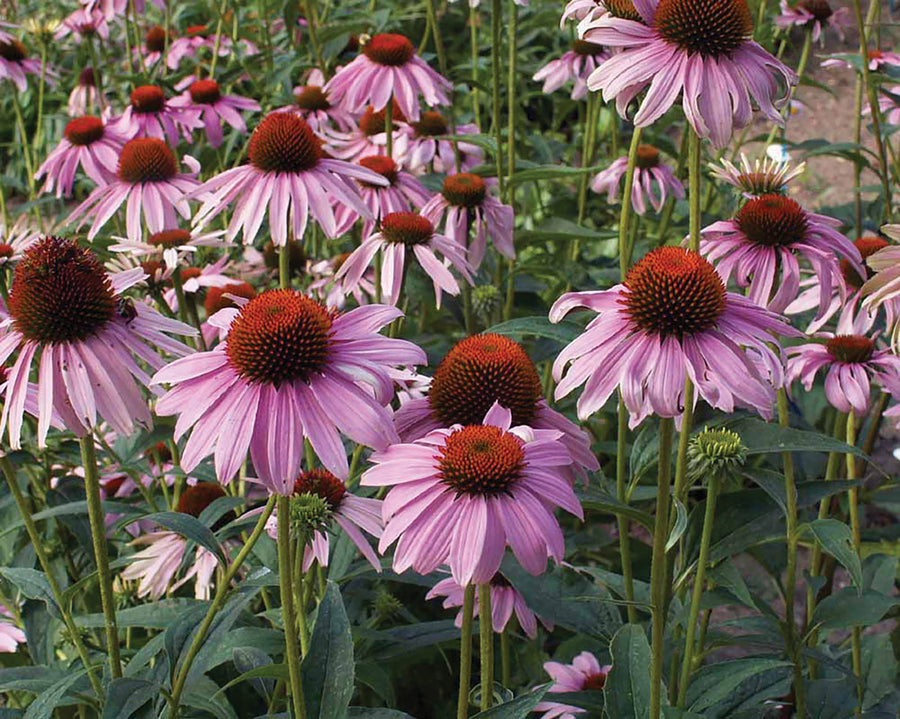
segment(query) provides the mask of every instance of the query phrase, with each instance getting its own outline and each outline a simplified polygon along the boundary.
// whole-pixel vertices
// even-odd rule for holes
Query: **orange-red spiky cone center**
[[[137,138],[126,143],[120,154],[118,168],[118,176],[120,180],[131,183],[150,182],[161,182],[169,180],[175,177],[177,173],[177,162],[171,151],[163,141],[156,138]]]
[[[482,178],[472,173],[460,173],[447,176],[443,184],[442,193],[447,202],[454,206],[470,208],[479,206],[484,200],[487,194],[486,184]]]
[[[804,239],[808,226],[807,214],[795,200],[777,194],[770,194],[752,199],[742,206],[735,217],[737,225],[750,241],[762,246],[787,246]]]
[[[393,67],[405,65],[415,54],[415,49],[409,39],[402,35],[386,33],[372,36],[362,49],[363,53],[372,61],[378,64]]]
[[[512,434],[504,432],[496,426],[470,425],[454,431],[440,450],[438,461],[441,480],[459,495],[482,496],[493,496],[510,493],[513,486],[519,480],[525,464],[524,453],[520,440]]]
[[[751,37],[753,28],[753,20],[746,0],[659,0],[654,21],[656,28],[664,40],[679,47],[690,54],[699,54],[705,57],[729,57]]]
[[[382,219],[380,229],[382,235],[388,242],[412,246],[428,242],[434,234],[434,227],[430,220],[414,212],[396,212],[389,214]]]
[[[304,494],[315,494],[324,500],[332,511],[337,510],[347,492],[346,488],[343,482],[330,472],[321,468],[314,469],[304,472],[296,479],[293,494],[297,496]]]
[[[321,142],[303,118],[285,112],[269,114],[255,130],[249,142],[248,155],[251,163],[260,170],[268,172],[300,173],[314,168],[321,157]]]
[[[872,358],[875,348],[874,340],[861,335],[838,335],[826,341],[826,348],[830,356],[836,361],[842,363],[864,363]]]
[[[203,510],[211,504],[217,499],[226,496],[224,489],[218,484],[210,482],[202,482],[186,488],[179,499],[176,509],[177,512],[188,514],[194,517],[199,517]]]
[[[215,80],[207,79],[194,81],[190,86],[189,90],[192,101],[197,104],[213,104],[221,98],[221,94],[219,85]]]
[[[235,302],[225,295],[231,295],[248,299],[253,299],[256,295],[256,291],[251,285],[246,282],[238,282],[226,285],[222,287],[210,287],[204,301],[204,306],[208,317],[222,309],[236,307]]]
[[[104,134],[104,127],[100,118],[93,116],[85,116],[70,120],[67,124],[64,130],[64,135],[71,144],[81,146],[86,146],[102,138]]]

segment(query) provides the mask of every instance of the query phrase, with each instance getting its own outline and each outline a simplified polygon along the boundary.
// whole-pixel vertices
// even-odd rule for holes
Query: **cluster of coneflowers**
[[[672,552],[667,546],[672,498],[682,502],[693,479],[706,478],[709,528],[718,487],[742,456],[741,439],[723,430],[690,437],[697,402],[726,413],[745,410],[787,424],[787,393],[798,380],[806,389],[823,376],[827,401],[845,418],[848,439],[873,407],[873,384],[900,397],[900,359],[897,355],[897,226],[849,241],[837,220],[808,211],[787,195],[787,186],[803,169],[759,161],[713,165],[712,176],[735,187],[735,215],[700,227],[702,147],[721,150],[759,114],[780,124],[798,75],[753,40],[754,22],[745,0],[571,0],[561,22],[578,21],[573,49],[534,75],[548,94],[573,81],[572,99],[587,100],[594,126],[600,97],[633,125],[630,150],[589,181],[590,189],[620,203],[620,283],[606,290],[564,293],[551,305],[551,323],[581,308],[593,314],[584,331],[558,354],[544,379],[522,346],[508,337],[478,329],[471,287],[515,265],[514,200],[501,134],[487,158],[478,123],[455,124],[449,81],[427,64],[404,35],[383,32],[359,40],[343,67],[314,69],[293,92],[293,102],[262,115],[261,104],[214,79],[217,59],[265,54],[258,46],[202,25],[176,31],[153,24],[124,60],[149,82],[132,88],[125,107],[104,88],[97,67],[83,67],[68,102],[69,119],[57,146],[33,172],[42,192],[69,199],[88,180],[95,188],[68,213],[69,236],[26,221],[3,231],[4,304],[0,356],[5,373],[1,430],[9,448],[46,447],[56,431],[79,437],[113,678],[122,675],[113,585],[135,582],[137,596],[158,599],[188,583],[211,604],[184,664],[171,679],[172,716],[176,715],[191,663],[258,537],[266,530],[276,541],[291,702],[296,716],[304,715],[299,663],[309,641],[303,576],[328,566],[333,532],[343,531],[377,572],[447,573],[428,593],[459,609],[463,661],[471,663],[473,617],[492,617],[481,623],[481,707],[492,703],[493,635],[505,632],[514,613],[525,634],[536,637],[539,619],[500,571],[506,553],[533,576],[566,558],[561,512],[584,519],[576,488],[600,468],[589,434],[544,399],[550,385],[557,401],[578,390],[577,419],[584,422],[618,397],[622,449],[626,427],[659,420],[659,471],[651,582],[651,718],[660,717]],[[173,510],[196,517],[229,492],[247,498],[250,535],[225,542],[232,561],[217,575],[215,554],[201,546],[183,570],[188,540],[171,530],[136,520],[123,526],[134,536],[132,562],[114,578],[106,553],[107,527],[100,500],[147,492],[159,484]],[[679,175],[640,134],[679,104],[686,120],[691,232],[683,242],[658,246],[632,264],[631,213],[664,213],[687,194]],[[460,339],[426,377],[427,352],[402,337],[407,277],[413,262],[433,284],[437,309],[444,293],[460,298]],[[175,416],[172,440],[149,451],[149,474],[135,476],[113,462],[98,464],[97,451],[152,425],[155,417]],[[56,33],[94,47],[128,14],[152,14],[142,3],[84,1]],[[61,75],[31,58],[14,25],[0,27],[0,76],[12,94]],[[555,692],[601,689],[609,668],[585,651],[570,665],[547,663]],[[707,570],[701,549],[673,702],[682,708],[694,665],[696,626]],[[804,0],[776,20],[805,27],[808,43],[841,18],[821,0]],[[789,601],[784,641],[794,668],[794,703],[802,717],[804,660]],[[788,598],[796,583],[797,513],[788,513]],[[544,700],[537,708],[549,719],[581,712],[580,708]],[[467,716],[470,666],[461,666],[459,717]],[[192,68],[172,96],[162,79],[185,63]],[[0,649],[14,649],[22,631],[0,622]],[[350,235],[355,249],[337,256],[326,242]],[[205,142],[220,165],[203,168],[195,156]],[[814,311],[807,336],[787,318]],[[217,484],[191,476],[210,459]],[[18,500],[13,466],[4,458],[3,469]],[[495,179],[474,171],[496,159]],[[635,590],[627,567],[624,593],[633,604]],[[246,246],[239,262],[230,258],[237,238]],[[785,461],[786,497],[796,491]],[[620,531],[624,564],[629,531]],[[327,257],[308,261],[304,247]]]

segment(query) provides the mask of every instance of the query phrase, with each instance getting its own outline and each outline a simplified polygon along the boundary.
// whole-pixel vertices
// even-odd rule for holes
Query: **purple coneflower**
[[[194,426],[182,455],[182,468],[188,473],[206,456],[214,453],[216,473],[222,483],[230,482],[249,451],[258,476],[268,490],[289,495],[301,470],[304,437],[308,438],[320,461],[336,476],[347,477],[349,468],[340,433],[361,444],[382,449],[397,439],[386,405],[394,392],[386,367],[393,365],[424,364],[425,354],[409,342],[379,336],[378,330],[403,313],[392,307],[374,304],[341,314],[302,294],[289,290],[273,290],[257,296],[238,310],[222,309],[211,321],[227,331],[227,338],[210,351],[198,353],[173,363],[156,374],[152,382],[177,385],[156,403],[158,415],[179,415],[175,428],[176,439]]]
[[[329,259],[309,263],[306,272],[311,280],[307,288],[308,293],[324,302],[327,307],[341,309],[345,306],[347,296],[344,291],[343,284],[336,276],[342,265],[349,257],[351,253],[343,253]],[[374,270],[366,270],[353,288],[348,288],[351,295],[359,306],[370,303],[375,295],[375,279]]]
[[[560,21],[560,29],[564,29],[567,21],[574,20],[580,24],[584,21],[590,21],[593,17],[608,12],[600,0],[569,0],[564,9]]]
[[[59,40],[71,34],[79,41],[86,37],[90,39],[95,34],[106,41],[110,35],[106,17],[99,9],[89,10],[85,8],[79,8],[64,19],[54,35],[54,39]]]
[[[701,230],[700,252],[713,264],[726,283],[733,275],[740,288],[749,287],[748,297],[757,304],[780,314],[799,294],[800,270],[798,255],[810,264],[820,284],[821,294],[819,314],[826,312],[833,288],[839,281],[840,269],[839,258],[847,259],[858,272],[862,273],[860,253],[851,241],[837,231],[841,221],[805,211],[795,200],[777,194],[768,194],[749,200],[738,211],[733,219],[716,222]]]
[[[867,61],[869,70],[874,71],[878,70],[883,66],[900,66],[900,55],[892,51],[886,51],[875,49],[867,49]],[[850,57],[858,57],[858,55],[839,54],[828,58],[821,62],[821,67],[841,67],[847,69],[854,69],[854,65],[847,59]]]
[[[598,312],[583,334],[561,351],[553,365],[554,378],[559,382],[555,394],[557,400],[586,382],[585,388],[577,403],[578,417],[583,420],[601,408],[618,387],[634,427],[652,413],[668,418],[680,416],[684,409],[683,387],[689,376],[701,397],[714,407],[730,413],[737,406],[749,408],[768,418],[772,413],[775,387],[783,385],[782,361],[769,345],[776,340],[775,335],[797,335],[783,318],[726,289],[712,265],[697,253],[678,247],[661,247],[650,252],[631,268],[624,282],[606,291],[563,294],[550,309],[550,321],[557,322],[578,306]]]
[[[343,482],[325,469],[315,468],[301,474],[294,483],[293,498],[308,494],[316,495],[324,501],[331,519],[344,531],[365,558],[377,572],[381,573],[381,564],[376,553],[360,530],[380,539],[383,531],[382,502],[377,499],[358,497],[349,492]],[[309,570],[315,560],[322,567],[328,567],[330,546],[328,534],[324,528],[316,531],[305,547],[302,567],[304,572]],[[266,523],[266,530],[274,540],[277,536],[278,517],[274,513]]]
[[[537,619],[550,633],[553,629],[553,623],[536,615],[527,605],[524,598],[505,578],[500,572],[490,580],[491,618],[493,631],[499,635],[505,630],[514,612],[520,626],[527,636],[533,639],[537,637]],[[426,600],[444,597],[443,608],[448,609],[463,606],[465,588],[459,584],[450,576],[438,582],[426,595]],[[476,592],[473,616],[477,618],[479,614],[479,600]],[[461,628],[463,617],[461,608],[455,619],[456,626]]]
[[[0,216],[0,268],[5,269],[7,264],[20,260],[26,250],[38,241],[41,237],[41,232],[32,228],[26,215],[21,215],[11,227],[7,228],[5,220]],[[6,307],[0,301],[0,316],[7,316]]]
[[[369,217],[369,210],[360,196],[356,179],[376,185],[387,185],[388,181],[382,176],[367,169],[323,156],[320,140],[303,118],[287,113],[270,113],[257,127],[249,139],[248,154],[249,163],[227,170],[204,183],[194,194],[207,195],[193,222],[201,225],[220,213],[233,201],[238,200],[227,233],[227,238],[232,239],[242,230],[244,243],[251,243],[268,213],[270,234],[276,245],[284,246],[290,235],[298,239],[303,238],[310,213],[330,238],[337,235],[333,204],[342,203],[351,206],[363,217]]]
[[[618,11],[596,17],[583,27],[582,39],[609,47],[622,47],[622,51],[603,63],[588,79],[589,89],[603,92],[604,100],[616,99],[619,114],[624,116],[629,103],[645,88],[649,89],[634,118],[635,126],[645,127],[654,123],[681,97],[685,115],[698,136],[709,139],[717,149],[728,145],[733,129],[747,126],[752,116],[751,98],[769,120],[782,124],[780,110],[790,97],[790,87],[798,81],[795,73],[751,39],[752,19],[746,0],[637,0],[622,17]]]
[[[404,281],[409,251],[413,254],[423,270],[433,281],[437,308],[440,308],[442,290],[453,296],[459,295],[460,287],[446,264],[455,268],[472,285],[471,269],[466,259],[465,247],[450,238],[435,232],[434,225],[428,218],[414,212],[391,212],[383,217],[376,232],[368,237],[343,263],[334,278],[341,281],[344,293],[348,294],[354,290],[377,253],[381,252],[383,256],[381,286],[384,300],[393,305],[397,304]],[[436,257],[436,251],[445,257],[443,262]]]
[[[570,665],[552,661],[544,663],[543,668],[554,681],[547,693],[569,693],[587,691],[599,692],[603,690],[612,665],[601,665],[594,655],[584,650],[574,658]],[[535,706],[533,712],[543,712],[541,719],[575,719],[575,715],[587,713],[583,708],[552,701],[542,701]]]
[[[587,479],[586,471],[598,471],[599,464],[591,449],[590,439],[586,432],[548,405],[544,399],[541,381],[534,364],[520,344],[502,335],[487,333],[468,337],[458,342],[437,366],[433,377],[425,387],[427,395],[405,401],[394,415],[395,425],[402,441],[407,442],[417,440],[434,430],[455,425],[478,424],[495,402],[510,410],[514,425],[526,425],[536,429],[556,430],[562,433],[561,441],[567,448],[573,460],[573,478]]]
[[[514,238],[514,214],[512,208],[489,194],[487,186],[482,178],[470,173],[459,173],[445,177],[441,193],[435,195],[421,210],[421,214],[431,220],[438,227],[443,219],[446,236],[468,248],[468,260],[473,269],[480,267],[486,250],[486,241],[489,236],[497,252],[509,259],[515,259]],[[470,228],[474,233],[474,237],[469,237]]]
[[[792,180],[805,172],[806,166],[805,161],[792,168],[788,161],[777,162],[767,157],[761,160],[757,158],[751,164],[746,155],[741,152],[741,160],[739,168],[727,159],[723,158],[720,165],[711,162],[709,166],[714,177],[739,189],[744,197],[749,199],[770,194],[784,194],[787,184]]]
[[[135,47],[133,51],[134,58],[145,68],[152,67],[158,63],[166,51],[166,47],[174,38],[174,34],[171,30],[167,35],[166,29],[158,25],[153,25],[146,31],[142,47]]]
[[[542,93],[551,94],[571,80],[575,81],[570,99],[579,100],[587,94],[587,78],[603,62],[610,57],[610,53],[602,46],[582,40],[576,40],[573,44],[572,49],[566,52],[560,57],[549,62],[535,73],[532,79],[536,81],[543,81]]]
[[[25,644],[27,640],[24,632],[13,623],[13,613],[5,606],[0,603],[0,652],[8,653],[12,653],[16,652],[19,644]]]
[[[183,107],[199,111],[209,144],[214,148],[220,147],[224,139],[222,127],[222,122],[226,123],[244,135],[248,130],[240,111],[257,111],[261,109],[259,103],[254,100],[234,95],[222,95],[219,84],[213,79],[195,80],[183,94],[173,99],[171,103],[171,107]]]
[[[29,58],[28,50],[23,43],[11,35],[7,35],[5,39],[0,39],[0,80],[6,78],[15,84],[19,91],[25,92],[27,85],[26,75],[30,73],[39,77],[41,73],[41,63],[39,59]]]
[[[79,73],[78,82],[69,95],[67,107],[69,117],[79,117],[89,114],[95,106],[99,109],[103,109],[104,101],[96,86],[95,72],[100,73],[91,67],[86,67]]]
[[[181,269],[181,278],[183,291],[188,297],[204,289],[214,287],[223,287],[236,281],[231,272],[229,255],[225,254],[214,263],[199,267],[185,267]],[[177,312],[179,308],[177,295],[172,282],[167,282],[167,288],[163,295],[166,302],[173,312]],[[207,237],[215,233],[206,233]]]
[[[461,585],[486,584],[495,576],[508,545],[523,568],[534,576],[545,572],[548,558],[561,562],[564,555],[564,537],[552,510],[557,506],[582,519],[582,509],[565,475],[572,461],[559,432],[511,425],[511,412],[496,403],[483,419],[483,423],[437,430],[410,444],[398,444],[370,456],[375,465],[362,475],[362,486],[391,486],[383,505],[385,529],[379,545],[380,553],[397,541],[392,569],[399,574],[410,568],[420,574],[428,574],[447,563],[455,581]]]
[[[428,164],[433,163],[434,172],[441,174],[452,174],[460,172],[467,172],[483,162],[484,154],[483,149],[477,145],[463,141],[456,142],[438,138],[451,134],[457,136],[478,134],[480,129],[474,124],[457,125],[451,132],[445,117],[436,111],[423,112],[419,120],[409,125],[407,139],[404,144],[407,154],[406,161],[413,173],[422,174],[428,170]]]
[[[211,55],[216,50],[216,34],[209,32],[206,25],[194,25],[186,28],[183,36],[172,39],[169,46],[166,61],[167,66],[172,70],[176,69],[185,57],[197,57],[201,48],[207,48]],[[218,57],[227,57],[233,53],[233,44],[230,35],[222,33],[218,39]],[[243,46],[243,57],[250,57],[258,54],[259,50],[255,44],[247,40],[241,39],[238,43]]]
[[[167,99],[161,87],[154,85],[136,87],[130,94],[130,104],[121,116],[113,119],[110,124],[118,131],[129,138],[142,137],[150,137],[165,140],[173,147],[177,146],[180,136],[190,142],[192,138],[192,130],[204,126],[200,118],[201,112],[195,107],[182,107]]]
[[[63,136],[42,164],[35,175],[36,179],[47,176],[40,193],[55,192],[57,197],[71,196],[76,172],[79,166],[99,187],[115,182],[121,151],[128,139],[98,117],[89,115],[72,119],[65,126]]]
[[[293,92],[294,102],[277,110],[293,112],[303,117],[316,133],[322,136],[331,131],[350,132],[357,126],[352,114],[340,106],[332,103],[329,94],[322,89],[325,84],[324,74],[318,69],[313,69],[306,80],[307,84],[294,87]]]
[[[93,253],[68,240],[49,236],[29,248],[17,264],[9,298],[9,315],[0,344],[0,364],[4,364],[19,350],[6,387],[0,433],[9,425],[10,446],[19,448],[27,381],[33,363],[39,355],[37,444],[43,448],[54,409],[69,430],[82,437],[96,427],[98,414],[120,435],[131,435],[136,424],[148,427],[152,424],[151,414],[137,383],[148,385],[150,377],[135,363],[135,356],[156,369],[165,363],[156,349],[181,357],[191,350],[162,333],[193,334],[193,330],[182,323],[163,317],[149,306],[120,297],[123,291],[143,279],[142,269],[110,277]]]
[[[387,154],[386,114],[384,110],[376,111],[370,105],[359,119],[359,123],[348,132],[326,131],[325,135],[329,154],[336,158],[356,162],[365,157]],[[406,118],[394,100],[393,123],[393,140],[392,153],[395,160],[404,162],[408,151],[409,133]]]
[[[780,14],[775,17],[774,22],[779,29],[788,29],[792,27],[811,28],[813,41],[819,41],[823,29],[826,25],[834,30],[840,39],[844,40],[844,27],[852,24],[852,20],[849,16],[849,8],[843,7],[833,10],[827,0],[801,0],[792,7],[787,0],[781,0],[780,7]]]
[[[362,46],[360,54],[347,65],[339,69],[324,88],[335,100],[351,112],[358,112],[362,107],[371,104],[375,111],[382,110],[393,96],[406,118],[412,121],[419,120],[419,96],[430,107],[449,104],[448,92],[452,89],[451,83],[433,70],[417,56],[414,46],[405,36],[397,34],[378,34],[373,36]]]
[[[116,252],[124,252],[138,258],[144,258],[149,256],[162,257],[167,268],[173,269],[196,252],[198,247],[223,247],[228,245],[221,238],[225,230],[193,234],[187,230],[179,229],[162,230],[149,236],[146,241],[141,240],[133,241],[128,238],[112,237],[120,242],[110,246],[108,250]]]
[[[120,207],[127,201],[126,223],[127,237],[137,243],[142,235],[141,215],[150,233],[155,233],[177,225],[176,212],[186,219],[190,218],[190,208],[187,201],[188,194],[195,190],[199,184],[195,177],[201,166],[192,157],[185,155],[183,160],[190,170],[190,174],[178,173],[178,163],[173,153],[162,140],[154,138],[136,138],[127,142],[121,150],[115,179],[108,184],[97,188],[69,216],[70,222],[80,217],[79,227],[92,217],[94,219],[87,237],[92,240]]]
[[[433,195],[411,174],[406,172],[393,160],[385,156],[377,155],[359,159],[358,164],[382,176],[389,184],[385,186],[359,181],[361,197],[369,210],[371,219],[366,220],[363,227],[363,236],[369,236],[377,223],[393,212],[401,212],[422,208]],[[340,205],[334,210],[338,234],[345,234],[361,216],[350,206]]]
[[[654,146],[643,144],[638,147],[632,186],[631,203],[635,212],[640,215],[645,214],[647,199],[656,212],[660,212],[670,192],[676,199],[683,199],[685,195],[684,187],[669,166],[661,163],[659,150]],[[620,184],[627,171],[628,159],[624,157],[616,160],[605,170],[599,173],[592,179],[590,187],[596,193],[607,192],[607,202],[612,203],[617,202]]]
[[[900,85],[893,85],[888,87],[881,86],[882,94],[878,97],[879,110],[887,123],[891,125],[900,125]],[[863,110],[863,115],[869,116],[872,113],[868,105]]]

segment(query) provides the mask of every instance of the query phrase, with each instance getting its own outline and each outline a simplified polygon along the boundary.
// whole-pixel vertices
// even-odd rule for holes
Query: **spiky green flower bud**
[[[494,311],[501,301],[501,293],[499,288],[493,285],[481,285],[474,288],[472,292],[472,307],[474,312],[478,317],[483,319],[490,318]]]
[[[290,505],[291,528],[293,536],[310,538],[316,531],[324,531],[329,526],[332,516],[332,511],[327,501],[317,494],[307,492],[291,497]]]
[[[733,475],[737,468],[745,463],[747,452],[739,434],[727,429],[706,429],[692,437],[688,449],[688,469],[690,478],[694,482],[707,480],[713,476],[723,480]]]

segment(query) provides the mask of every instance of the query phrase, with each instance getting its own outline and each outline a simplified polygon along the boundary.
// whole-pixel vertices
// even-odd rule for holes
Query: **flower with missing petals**
[[[646,212],[647,200],[656,212],[660,212],[669,194],[678,199],[683,199],[685,195],[684,187],[670,167],[661,162],[659,150],[654,146],[643,144],[638,147],[632,186],[631,199],[632,207],[637,214],[642,215]],[[611,203],[616,202],[622,179],[626,174],[628,161],[625,157],[616,160],[605,170],[596,175],[591,182],[591,189],[596,193],[607,192],[607,201]]]
[[[601,692],[604,688],[606,680],[612,666],[608,665],[601,666],[595,656],[589,652],[584,651],[575,657],[571,664],[564,664],[557,662],[547,662],[542,666],[554,681],[545,698],[554,693],[567,693],[587,691]],[[535,706],[533,712],[544,712],[540,719],[575,719],[575,715],[587,713],[584,709],[563,703],[550,701],[542,701]]]
[[[739,167],[723,157],[720,165],[709,163],[713,176],[741,190],[743,196],[748,199],[769,194],[784,194],[788,183],[805,172],[806,166],[805,161],[792,168],[788,161],[777,162],[767,157],[761,160],[757,158],[751,164],[746,155],[742,153]]]
[[[577,101],[587,94],[587,79],[594,70],[603,62],[610,57],[610,53],[602,46],[582,40],[575,40],[571,50],[566,52],[559,58],[552,60],[534,74],[532,80],[544,82],[542,90],[545,94],[551,94],[570,80],[574,80],[574,86],[570,98]]]
[[[57,197],[71,196],[76,172],[79,167],[98,185],[106,185],[116,180],[120,153],[128,139],[99,117],[88,115],[70,120],[66,125],[59,143],[47,157],[35,174],[36,179],[47,176],[41,192],[55,192]]]

